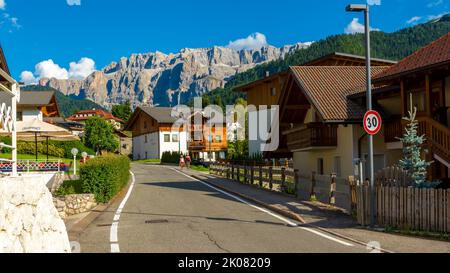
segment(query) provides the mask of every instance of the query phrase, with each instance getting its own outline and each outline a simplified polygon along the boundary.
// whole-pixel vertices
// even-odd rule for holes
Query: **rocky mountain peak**
[[[119,61],[111,63],[100,70],[93,73],[83,80],[68,80],[48,79],[44,78],[40,80],[40,85],[47,86],[57,89],[67,95],[73,95],[89,99],[106,107],[129,100],[135,107],[142,104],[167,106],[176,104],[179,95],[183,103],[191,97],[199,95],[225,85],[227,79],[239,72],[245,71],[261,63],[281,58],[297,49],[307,47],[307,45],[299,43],[278,48],[271,46],[264,46],[258,49],[242,50],[236,50],[226,47],[216,46],[209,48],[184,48],[174,54],[166,54],[158,51],[146,53],[134,53],[128,57],[122,57]]]

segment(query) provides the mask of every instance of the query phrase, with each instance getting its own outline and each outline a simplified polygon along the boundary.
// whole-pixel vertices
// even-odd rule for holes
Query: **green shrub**
[[[178,164],[180,159],[181,153],[177,152],[167,151],[165,152],[163,152],[161,160],[162,163],[171,163]]]
[[[79,180],[66,180],[68,181],[64,181],[63,183],[58,189],[55,193],[56,196],[62,196],[74,194],[80,194],[85,193],[83,190],[81,181]]]
[[[77,148],[79,152],[79,156],[81,156],[81,153],[84,152],[88,153],[90,155],[95,155],[95,151],[92,149],[87,147],[80,141],[54,141],[50,140],[49,143],[50,143],[56,147],[60,148],[64,150],[64,158],[71,158],[74,156],[70,153],[73,148]]]
[[[130,161],[127,156],[107,155],[88,160],[85,164],[81,165],[80,172],[80,176],[83,192],[94,194],[97,202],[102,203],[107,203],[128,183],[130,174]]]
[[[18,142],[17,146],[17,150],[19,154],[35,154],[36,150],[36,146],[35,142]],[[53,145],[49,144],[48,147],[48,155],[60,158],[64,158],[65,156],[64,149],[59,148]],[[37,145],[38,153],[41,154],[47,154],[47,147],[46,143],[40,142],[38,142]]]

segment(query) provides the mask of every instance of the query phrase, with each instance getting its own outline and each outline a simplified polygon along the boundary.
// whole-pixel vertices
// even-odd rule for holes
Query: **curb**
[[[184,173],[192,177],[226,192],[230,193],[239,197],[247,200],[260,206],[270,210],[293,220],[298,221],[305,226],[311,227],[332,235],[352,242],[367,247],[368,243],[346,236],[312,224],[306,222],[301,215],[298,214],[291,211],[287,211],[279,208],[273,205],[268,204],[253,198],[241,193],[233,191],[221,186],[211,182],[206,181],[205,179],[194,174]],[[379,248],[378,250],[385,253],[394,253],[394,252],[383,248]]]
[[[125,196],[128,190],[131,185],[131,177],[130,180],[127,185],[127,186],[123,188],[120,192],[107,203],[98,205],[94,208],[85,216],[81,218],[72,225],[67,231],[68,236],[70,241],[77,241],[81,233],[94,221],[114,203],[119,200],[122,200]]]

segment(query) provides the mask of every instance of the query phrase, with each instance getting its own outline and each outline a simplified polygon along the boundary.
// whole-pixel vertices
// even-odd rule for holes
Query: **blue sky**
[[[232,41],[239,41],[231,44],[235,47],[254,47],[266,43],[276,46],[318,40],[329,35],[360,30],[363,20],[361,14],[347,13],[343,9],[352,0],[324,0],[320,1],[292,0],[243,0],[213,1],[201,0],[181,1],[167,0],[161,1],[133,0],[0,0],[0,38],[13,76],[20,80],[22,71],[29,71],[23,75],[30,81],[45,76],[53,76],[61,78],[82,78],[95,69],[99,69],[123,56],[128,56],[132,53],[159,51],[166,53],[177,53],[181,48],[209,47],[215,45],[227,46]],[[450,11],[450,0],[367,0],[372,3],[371,12],[372,28],[390,32],[422,22],[439,15]],[[364,3],[364,0],[355,0],[354,3]]]

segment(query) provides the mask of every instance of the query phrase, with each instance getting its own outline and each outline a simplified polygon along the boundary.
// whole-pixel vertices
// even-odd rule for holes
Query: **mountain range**
[[[134,107],[140,105],[153,105],[168,106],[187,101],[194,96],[198,96],[217,88],[224,87],[228,79],[238,73],[243,72],[265,62],[281,59],[299,49],[305,48],[310,44],[297,44],[279,48],[271,46],[265,46],[258,49],[240,50],[224,47],[219,47],[192,49],[185,48],[176,54],[165,54],[160,52],[137,54],[133,54],[127,58],[123,57],[117,62],[113,62],[102,69],[93,73],[83,80],[64,80],[44,78],[40,79],[39,85],[59,90],[64,94],[83,99],[85,98],[109,108],[113,105],[129,101]]]
[[[140,105],[169,106],[189,102],[195,96],[202,95],[205,101],[221,105],[232,104],[236,98],[245,96],[232,90],[235,86],[262,78],[268,73],[272,74],[285,70],[292,65],[299,65],[333,52],[340,52],[364,56],[363,34],[341,34],[331,36],[316,42],[281,47],[265,46],[259,49],[245,50],[236,50],[225,47],[219,47],[192,49],[182,49],[178,54],[165,54],[160,52],[133,54],[129,58],[124,57],[93,73],[83,80],[63,80],[42,78],[38,85],[58,90],[74,99],[88,99],[107,108],[130,101],[132,108]],[[372,57],[395,60],[399,60],[440,37],[450,32],[450,13],[442,17],[423,24],[416,25],[390,33],[379,31],[371,32]]]

